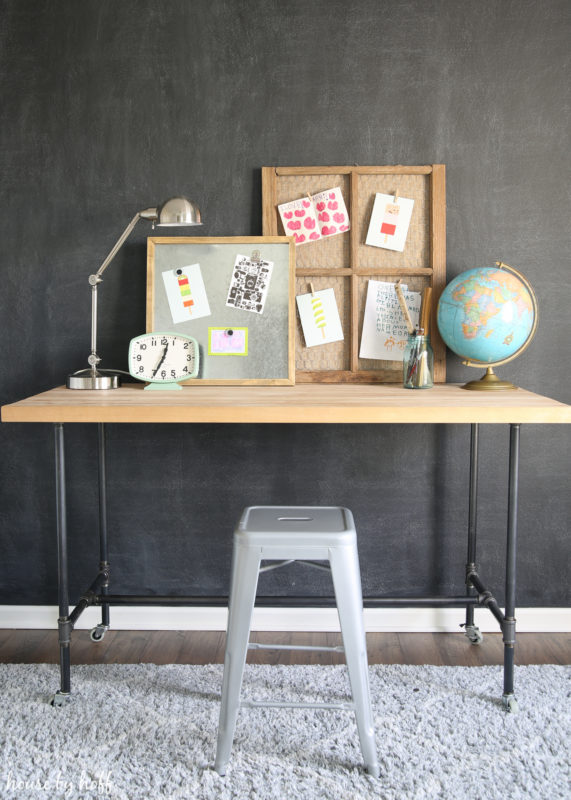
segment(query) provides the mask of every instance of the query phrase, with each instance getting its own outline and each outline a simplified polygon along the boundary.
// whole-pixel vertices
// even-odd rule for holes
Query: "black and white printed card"
[[[259,314],[263,313],[273,269],[273,262],[262,260],[254,260],[250,257],[238,254],[236,258],[231,282],[226,302],[226,306]]]

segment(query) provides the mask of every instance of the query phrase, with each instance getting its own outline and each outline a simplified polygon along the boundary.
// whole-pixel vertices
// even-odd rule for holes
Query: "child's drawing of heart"
[[[337,230],[335,226],[324,226],[321,231],[323,236],[331,235],[337,232]]]
[[[310,207],[311,203],[309,200],[302,200],[304,208],[306,208]]]
[[[333,215],[333,220],[338,223],[342,223],[344,221],[345,217],[343,213],[337,212]]]
[[[331,192],[330,194],[329,192],[329,198],[332,200],[334,200],[336,195],[335,196],[335,192]]]
[[[314,219],[307,217],[304,221],[304,226],[306,229],[311,230],[315,228],[316,223]]]
[[[297,245],[304,242],[306,238],[304,234],[300,234],[294,233],[294,237]]]
[[[343,232],[349,230],[349,226],[347,225],[341,225],[340,227],[340,231]]]
[[[325,204],[324,202],[320,202],[316,204],[316,207],[318,211],[323,211],[325,208]]]
[[[293,231],[297,230],[301,228],[301,222],[297,220],[289,222],[288,221],[287,227],[288,229]]]
[[[327,207],[331,210],[335,210],[338,208],[338,204],[337,201],[329,201],[327,205]]]
[[[284,212],[283,216],[287,219],[291,219],[293,215],[293,212],[291,211],[287,212]]]
[[[303,209],[299,209],[295,211],[295,216],[297,217],[301,217],[305,216],[305,210]]]
[[[320,234],[317,232],[315,231],[311,233],[309,237],[310,240],[316,240],[320,238]]]
[[[329,214],[328,213],[324,211],[318,215],[318,219],[321,221],[326,222],[330,220]]]

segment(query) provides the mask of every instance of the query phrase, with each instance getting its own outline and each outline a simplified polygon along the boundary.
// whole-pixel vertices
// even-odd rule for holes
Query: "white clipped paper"
[[[268,293],[273,267],[273,262],[262,260],[253,262],[250,257],[238,254],[236,258],[228,295],[226,305],[234,308],[259,314],[263,313]]]
[[[346,232],[350,229],[348,214],[341,190],[338,186],[336,188],[315,194],[312,198],[316,210],[321,236],[326,237]]]
[[[286,234],[294,237],[296,246],[349,231],[350,227],[349,217],[340,186],[310,196],[278,205],[278,209]]]
[[[414,204],[414,200],[399,197],[395,204],[393,195],[377,193],[375,199],[366,240],[367,245],[388,249],[401,252],[404,250]]]
[[[200,264],[195,264],[162,272],[163,279],[172,319],[174,324],[191,321],[211,314],[205,287],[201,273]]]
[[[342,328],[334,291],[331,287],[317,292],[296,296],[297,305],[306,345],[310,347],[337,341],[344,340]]]
[[[408,331],[393,283],[370,280],[368,285],[364,319],[359,356],[365,358],[395,361],[403,361],[403,354],[408,338]],[[406,304],[410,314],[413,325],[417,327],[420,312],[421,294],[417,292],[409,292],[406,286],[401,284]]]
[[[307,197],[301,199],[289,202],[278,206],[279,212],[286,235],[294,236],[296,245],[319,240],[321,237],[320,229],[317,218],[317,212],[312,200]]]

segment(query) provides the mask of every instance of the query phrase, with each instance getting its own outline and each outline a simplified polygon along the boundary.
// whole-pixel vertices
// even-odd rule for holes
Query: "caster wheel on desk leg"
[[[518,712],[518,703],[513,695],[503,695],[502,699],[506,713],[514,713],[514,714]]]
[[[480,630],[477,626],[470,626],[466,625],[464,635],[467,637],[471,644],[476,645],[480,645],[483,640],[483,635]]]
[[[54,695],[50,701],[50,705],[54,707],[61,707],[65,705],[70,698],[70,694],[59,691],[57,691]]]
[[[106,631],[108,627],[104,625],[98,625],[91,629],[90,634],[90,639],[94,642],[100,642],[104,637]]]

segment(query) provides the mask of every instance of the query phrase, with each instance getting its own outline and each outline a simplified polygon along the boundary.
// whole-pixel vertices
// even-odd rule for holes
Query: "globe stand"
[[[488,367],[486,373],[481,379],[470,381],[460,388],[471,390],[484,391],[497,390],[509,390],[518,389],[515,385],[508,381],[504,381],[499,379],[494,372],[492,367]]]

